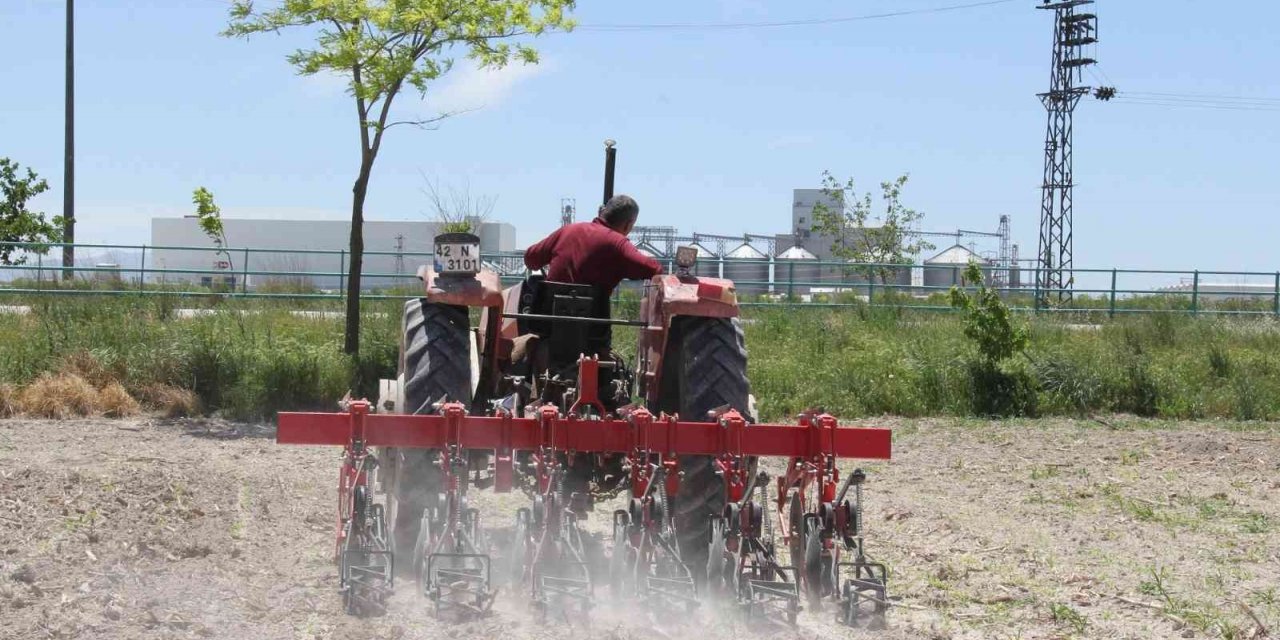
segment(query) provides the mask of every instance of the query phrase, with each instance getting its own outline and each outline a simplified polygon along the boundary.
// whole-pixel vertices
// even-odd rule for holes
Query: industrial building
[[[1273,283],[1225,282],[1217,282],[1186,280],[1178,284],[1156,288],[1158,293],[1177,294],[1183,295],[1189,300],[1193,294],[1200,300],[1217,302],[1228,301],[1237,301],[1248,302],[1274,299],[1277,295],[1277,286]]]
[[[871,273],[867,269],[841,264],[845,260],[837,255],[839,243],[856,241],[857,230],[851,230],[842,238],[816,231],[813,210],[818,203],[825,204],[833,213],[840,214],[844,210],[839,194],[822,189],[794,189],[792,193],[790,229],[787,233],[727,235],[700,233],[681,235],[676,228],[667,226],[637,226],[630,236],[641,251],[667,262],[677,246],[688,245],[697,248],[700,261],[694,272],[699,275],[726,277],[738,283],[738,292],[749,295],[770,294],[792,294],[804,297],[810,294],[850,291],[864,294],[884,285],[899,292],[927,295],[932,287],[946,287],[959,282],[964,268],[971,260],[979,262],[996,285],[1017,287],[1016,246],[1009,242],[1009,216],[1001,216],[997,232],[972,231],[938,232],[911,231],[913,235],[953,238],[956,243],[920,264],[891,267]],[[980,254],[972,247],[959,244],[964,237],[999,238],[999,253]]]
[[[350,246],[350,221],[333,220],[223,219],[229,252],[217,255],[213,242],[200,228],[194,216],[177,218],[153,218],[151,228],[151,254],[145,258],[148,269],[171,270],[148,275],[148,281],[210,282],[216,278],[219,285],[246,286],[251,289],[274,283],[302,285],[322,289],[338,289],[344,281],[348,263],[345,252]],[[415,274],[418,266],[430,262],[439,223],[425,220],[365,221],[363,228],[365,252],[362,285],[365,289],[383,288],[405,283],[405,277]],[[515,227],[507,222],[480,222],[481,251],[486,253],[515,251]],[[254,275],[255,271],[285,272],[280,275]],[[207,273],[211,270],[224,271],[226,275]],[[306,253],[309,251],[323,251],[340,253]],[[180,273],[184,270],[198,273]]]

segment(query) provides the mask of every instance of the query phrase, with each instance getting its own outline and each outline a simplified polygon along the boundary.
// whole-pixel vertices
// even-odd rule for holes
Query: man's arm
[[[629,279],[633,280],[650,278],[662,272],[661,264],[655,259],[642,253],[626,238],[622,238],[620,242],[616,245],[620,254],[620,272],[624,279]]]
[[[565,227],[560,227],[541,241],[531,246],[525,251],[524,260],[526,267],[530,270],[535,270],[544,268],[549,264],[553,256],[555,246],[560,236],[561,230]]]

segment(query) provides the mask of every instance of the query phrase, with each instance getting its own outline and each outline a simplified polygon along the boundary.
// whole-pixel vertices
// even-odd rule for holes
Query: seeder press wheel
[[[756,484],[759,489],[759,501],[751,500],[726,505],[723,516],[713,519],[710,525],[711,542],[707,570],[709,591],[734,604],[750,617],[775,615],[794,625],[801,609],[796,572],[792,568],[781,566],[777,560],[771,531],[763,505],[768,504],[766,475],[760,474]]]
[[[528,522],[525,537],[526,551],[519,555],[527,562],[519,573],[530,581],[533,605],[544,615],[554,609],[584,615],[594,607],[594,586],[583,535],[578,525],[577,515],[567,508],[556,491],[536,496],[533,508],[528,511]],[[521,514],[517,513],[517,530],[521,525]],[[522,541],[517,539],[514,544],[519,545]]]
[[[348,509],[344,509],[344,533],[338,553],[340,588],[347,614],[360,616],[379,615],[385,611],[386,601],[393,589],[393,556],[388,548],[383,507],[370,501],[367,485],[356,485],[352,491]]]
[[[646,494],[630,499],[627,509],[615,510],[613,518],[613,532],[614,548],[610,563],[610,577],[611,591],[615,597],[636,597],[657,610],[665,611],[678,606],[692,612],[698,605],[698,591],[693,570],[682,559],[665,493],[665,477],[663,471],[658,471],[650,480]]]
[[[493,587],[491,562],[488,542],[481,525],[478,510],[468,507],[465,497],[458,497],[456,505],[450,503],[454,498],[447,495],[442,500],[446,506],[442,512],[424,511],[414,563],[420,566],[418,577],[419,591],[433,603],[436,617],[448,615],[459,618],[486,614],[492,605],[496,592]],[[457,509],[451,516],[449,509]]]

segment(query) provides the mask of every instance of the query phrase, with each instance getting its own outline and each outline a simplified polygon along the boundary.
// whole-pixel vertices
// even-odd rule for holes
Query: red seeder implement
[[[280,413],[277,440],[281,444],[344,446],[345,450],[339,484],[337,551],[346,606],[355,614],[379,609],[391,589],[396,563],[413,563],[420,590],[434,602],[438,612],[477,614],[489,610],[496,592],[495,577],[524,587],[538,607],[591,608],[598,579],[606,577],[612,595],[692,608],[706,596],[738,606],[749,613],[775,611],[794,622],[804,593],[813,609],[826,597],[837,602],[840,619],[854,625],[864,613],[882,614],[886,603],[884,566],[866,560],[861,533],[862,470],[842,475],[836,464],[841,458],[889,459],[892,441],[888,429],[840,426],[830,414],[812,412],[801,415],[797,424],[752,424],[734,409],[721,409],[703,421],[688,421],[629,405],[609,415],[596,398],[593,384],[580,384],[577,401],[567,413],[547,404],[518,417],[501,408],[486,416],[468,415],[462,403],[442,401],[427,415],[375,414],[367,401],[351,401],[338,413]],[[435,450],[442,493],[424,513],[414,550],[390,549],[383,506],[373,501],[370,473],[378,465],[372,447]],[[608,556],[578,527],[588,508],[561,490],[567,469],[581,456],[620,456],[630,499],[613,513],[613,549]],[[724,483],[725,511],[708,522],[710,547],[697,554],[680,547],[673,533],[683,458],[709,455]],[[487,538],[477,511],[468,505],[466,488],[473,483],[507,493],[519,485],[533,497],[531,506],[519,509],[505,571],[492,571]],[[761,457],[787,457],[786,471],[774,479],[775,498],[769,499],[769,478],[756,468]],[[579,380],[595,380],[597,360],[584,357],[579,364]],[[789,562],[782,562],[774,549],[774,528],[789,551]],[[698,556],[696,566],[683,558]]]

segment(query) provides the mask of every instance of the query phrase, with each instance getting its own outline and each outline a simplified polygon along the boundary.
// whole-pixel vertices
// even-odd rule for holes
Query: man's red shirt
[[[527,249],[525,253],[525,265],[531,270],[547,267],[547,279],[551,281],[595,285],[610,294],[623,279],[646,279],[662,272],[661,266],[656,260],[641,253],[624,235],[613,230],[598,218],[590,222],[576,223],[559,228],[546,238]]]

